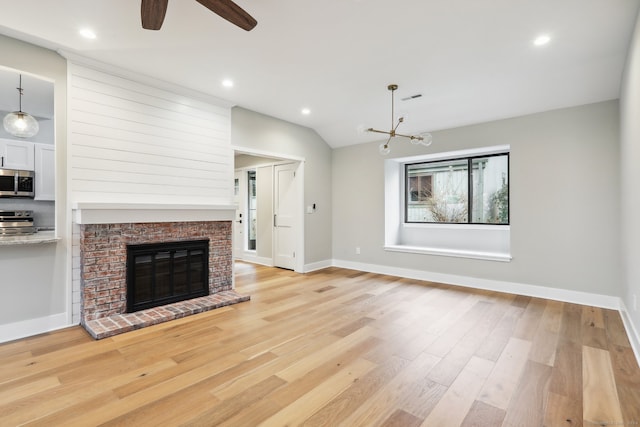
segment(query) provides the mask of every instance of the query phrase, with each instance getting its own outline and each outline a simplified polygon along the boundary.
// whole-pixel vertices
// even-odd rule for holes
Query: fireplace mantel
[[[187,205],[167,204],[123,203],[90,203],[85,202],[73,204],[73,221],[78,224],[96,224],[129,223],[210,221],[232,221],[235,216],[236,205],[216,205],[194,204]]]

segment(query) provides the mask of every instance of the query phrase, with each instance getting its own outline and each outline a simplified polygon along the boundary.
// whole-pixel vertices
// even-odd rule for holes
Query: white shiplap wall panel
[[[209,135],[212,130],[220,132],[224,135],[228,133],[228,123],[224,120],[229,118],[228,108],[216,107],[196,101],[181,97],[143,85],[154,97],[140,91],[140,84],[115,77],[102,74],[109,77],[113,83],[109,85],[96,81],[95,77],[99,76],[98,72],[89,69],[85,69],[88,73],[92,73],[94,79],[87,79],[76,74],[73,87],[74,110],[91,112],[97,120],[101,116],[105,119],[118,119],[130,124],[135,132],[138,125],[161,126],[157,135],[162,135],[162,130],[167,130],[179,133],[185,132],[192,136],[200,134]],[[85,89],[90,84],[103,86],[102,91],[98,92]],[[211,118],[212,114],[220,115],[219,119]]]
[[[163,144],[159,142],[155,144],[149,141],[140,142],[128,140],[117,136],[106,136],[112,131],[106,128],[103,136],[96,136],[80,132],[74,127],[73,131],[83,139],[77,143],[77,148],[85,147],[89,155],[93,150],[101,158],[109,154],[103,151],[113,151],[115,154],[119,153],[126,156],[147,154],[160,160],[164,160],[164,164],[175,164],[176,160],[195,160],[208,163],[226,163],[227,150],[221,146],[212,144],[208,147],[191,143],[191,149],[185,150],[182,144],[178,145],[173,139],[174,144]],[[156,142],[159,138],[149,138],[151,140]]]
[[[87,156],[82,156],[82,151],[87,150],[83,147],[78,150],[80,155],[78,157],[83,157],[82,165],[77,167],[80,174],[82,170],[97,171],[104,170],[104,161],[108,155],[111,161],[110,164],[113,168],[109,170],[117,169],[117,172],[133,172],[152,175],[161,175],[176,176],[208,180],[223,180],[226,176],[226,172],[211,169],[210,164],[206,162],[195,163],[195,160],[190,168],[178,167],[171,165],[158,165],[151,162],[156,159],[151,158],[149,162],[133,162],[124,156],[122,160],[117,158],[108,150],[103,150],[107,153],[104,158],[91,158]],[[151,156],[141,156],[146,159]]]
[[[201,125],[204,119],[180,116],[174,117],[170,114],[166,114],[162,117],[131,111],[126,111],[121,108],[111,106],[107,107],[101,104],[87,102],[79,99],[74,105],[77,116],[78,123],[89,123],[99,127],[116,125],[118,129],[122,129],[136,134],[147,135],[169,138],[186,135],[195,142],[205,144],[212,135],[222,140],[226,135],[226,130],[213,127],[205,127]],[[76,95],[91,95],[87,92]]]
[[[70,176],[72,202],[198,203],[217,204],[232,204],[233,174],[233,154],[230,142],[230,108],[216,105],[72,63],[69,66],[69,87],[68,91]]]
[[[135,81],[120,78],[94,69],[83,67],[82,74],[75,74],[78,78],[74,88],[83,89],[94,93],[90,99],[100,99],[98,94],[103,94],[115,103],[119,100],[131,100],[131,94],[135,94],[135,103],[129,105],[129,108],[136,108],[136,105],[143,105],[144,110],[149,112],[160,110],[172,111],[205,119],[209,118],[211,112],[217,110],[221,116],[226,116],[227,107],[216,106],[206,103],[209,107],[206,112],[201,111],[202,101],[180,95],[161,89],[139,83]]]

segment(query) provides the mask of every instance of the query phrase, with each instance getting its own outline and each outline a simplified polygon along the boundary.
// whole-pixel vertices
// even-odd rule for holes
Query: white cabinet
[[[55,201],[55,149],[54,145],[35,143],[35,200]]]
[[[20,141],[4,139],[0,139],[0,168],[27,170],[34,171],[34,143],[25,141]]]

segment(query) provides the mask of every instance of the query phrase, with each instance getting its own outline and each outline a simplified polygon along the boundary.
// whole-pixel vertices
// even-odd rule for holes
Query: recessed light
[[[309,115],[311,112],[312,111],[308,108],[303,108],[301,111],[302,114],[305,115]]]
[[[79,30],[79,34],[83,37],[87,39],[95,39],[97,36],[95,32],[89,28],[83,28]]]
[[[542,46],[547,44],[550,42],[551,38],[549,35],[540,35],[533,41],[534,45],[538,46]]]
[[[222,81],[222,86],[228,88],[230,88],[234,86],[234,85],[233,81],[229,79],[226,79]]]

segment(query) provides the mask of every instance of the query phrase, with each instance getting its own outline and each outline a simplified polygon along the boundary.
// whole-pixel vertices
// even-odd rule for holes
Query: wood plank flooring
[[[285,270],[236,263],[236,290],[252,296],[250,301],[94,342],[82,328],[76,327],[0,345],[0,426],[160,426],[534,426],[571,426],[640,425],[640,372],[617,311],[333,268],[302,275]]]

